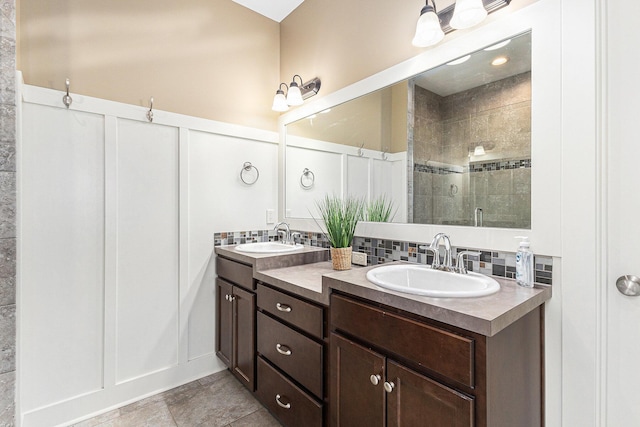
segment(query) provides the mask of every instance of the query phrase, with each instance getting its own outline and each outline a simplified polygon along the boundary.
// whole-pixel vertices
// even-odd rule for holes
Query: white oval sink
[[[369,281],[381,287],[400,292],[433,297],[476,297],[489,295],[499,291],[500,286],[497,281],[487,276],[471,272],[464,274],[435,270],[428,266],[406,265],[389,265],[375,268],[368,271],[366,276]]]
[[[255,242],[253,243],[247,243],[238,245],[235,249],[242,252],[255,253],[283,253],[296,251],[301,250],[304,246],[300,244],[291,245],[278,242]]]

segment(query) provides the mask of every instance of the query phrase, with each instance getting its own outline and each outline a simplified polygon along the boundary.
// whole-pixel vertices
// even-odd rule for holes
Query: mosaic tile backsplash
[[[394,261],[406,261],[421,264],[431,264],[434,256],[421,247],[429,243],[399,241],[355,236],[352,250],[366,253],[368,265],[377,265]],[[470,250],[480,252],[480,256],[468,256],[467,265],[467,270],[477,272],[486,275],[515,279],[515,252],[504,252],[473,248],[452,247],[453,260],[460,251]],[[250,231],[218,232],[214,234],[214,245],[216,246],[279,240],[274,230],[254,230]],[[535,283],[552,285],[553,259],[549,257],[535,255]],[[329,248],[329,244],[326,238],[322,233],[299,231],[301,238],[296,238],[296,242],[306,245]]]

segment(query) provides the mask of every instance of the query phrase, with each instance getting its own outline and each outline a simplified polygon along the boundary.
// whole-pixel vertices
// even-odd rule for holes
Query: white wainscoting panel
[[[21,221],[19,264],[21,295],[19,303],[19,318],[21,334],[19,341],[19,360],[20,388],[30,392],[19,397],[24,412],[102,389],[103,381],[104,277],[104,116],[32,104],[25,104],[23,108],[21,153],[19,166],[20,180],[18,209]]]
[[[18,142],[18,308],[18,423],[21,427],[68,425],[225,369],[214,353],[215,331],[214,265],[212,256],[214,231],[267,228],[266,209],[273,209],[277,219],[277,134],[155,110],[153,123],[148,122],[144,108],[73,94],[73,103],[68,110],[61,103],[63,92],[24,85],[19,119],[21,136]],[[248,160],[261,170],[258,182],[250,186],[242,183],[239,175],[243,163]]]
[[[296,202],[287,204],[287,217],[306,218],[319,218],[316,203],[327,195],[342,196],[343,168],[342,164],[343,156],[339,153],[287,146],[286,177],[287,199]],[[311,188],[303,188],[300,180],[306,167],[313,173],[314,179],[313,183],[307,180],[309,176],[304,178],[303,183]]]
[[[266,224],[266,209],[273,209],[277,216],[277,144],[196,131],[190,131],[189,136],[189,186],[189,262],[188,295],[185,301],[189,314],[189,360],[214,353],[214,339],[201,339],[201,337],[214,337],[214,319],[211,308],[215,306],[214,277],[215,273],[211,243],[214,232],[263,229],[273,227],[274,223]],[[239,177],[244,162],[250,162],[259,170],[259,177],[253,185],[246,185]]]
[[[179,233],[178,128],[122,119],[118,121],[116,174],[117,184],[117,280],[116,382],[121,383],[178,364],[179,280]]]
[[[289,135],[286,139],[286,164],[285,168],[286,198],[286,218],[318,218],[316,202],[327,194],[334,194],[339,196],[350,195],[364,198],[366,202],[383,195],[394,202],[395,222],[406,222],[407,200],[407,189],[406,152],[388,153]],[[299,181],[304,168],[308,168],[315,174],[315,182],[312,188],[304,189]]]
[[[371,175],[370,170],[370,164],[371,160],[369,158],[350,155],[346,155],[346,188],[344,189],[345,193],[355,197],[360,197],[366,200],[368,200],[370,192],[370,180],[367,178]]]

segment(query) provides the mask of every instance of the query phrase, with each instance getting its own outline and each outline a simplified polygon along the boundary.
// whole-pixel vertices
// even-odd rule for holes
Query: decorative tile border
[[[277,240],[277,236],[274,230],[255,230],[253,231],[244,231],[218,232],[214,233],[214,246],[218,246],[239,244],[257,242],[265,242],[275,240]]]
[[[366,253],[368,265],[377,265],[394,261],[406,261],[421,264],[432,264],[434,255],[422,248],[426,243],[399,241],[355,236],[353,244],[353,251]],[[480,256],[467,256],[467,270],[477,272],[486,275],[515,279],[515,252],[499,252],[482,249],[453,247],[452,252],[453,259],[461,251],[469,250],[480,252]],[[250,242],[262,242],[279,240],[274,230],[258,230],[254,231],[220,232],[214,234],[214,246],[238,244]],[[553,258],[535,255],[534,260],[535,283],[552,285]],[[329,248],[329,244],[323,233],[300,231],[301,237],[295,241],[304,245]]]
[[[420,172],[440,175],[457,174],[473,172],[481,172],[501,170],[506,170],[526,168],[531,168],[531,159],[512,159],[510,160],[487,162],[474,162],[459,168],[455,167],[437,166],[415,163],[413,168],[414,172]]]
[[[462,168],[459,170],[455,170],[455,169],[442,166],[434,166],[416,163],[414,163],[414,172],[421,172],[439,175],[458,174],[464,173]]]
[[[469,164],[468,169],[469,172],[480,172],[501,170],[505,170],[525,168],[531,168],[531,159],[513,159],[511,160],[500,161],[494,162],[476,162]]]

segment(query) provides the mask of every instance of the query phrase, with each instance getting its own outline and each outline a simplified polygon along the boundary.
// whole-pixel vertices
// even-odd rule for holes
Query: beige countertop
[[[248,254],[238,252],[229,247],[220,247],[220,251],[216,247],[216,253],[221,253],[228,257],[254,266],[254,278],[281,289],[319,303],[328,306],[331,292],[335,290],[356,296],[488,336],[494,335],[551,298],[552,293],[551,286],[537,285],[533,288],[526,288],[519,286],[512,280],[494,277],[500,284],[501,290],[493,295],[471,298],[434,298],[402,293],[381,288],[366,280],[366,272],[376,266],[363,267],[353,266],[352,270],[334,271],[330,262],[311,262],[295,266],[292,260],[275,260],[271,258],[286,258],[293,255],[282,255]],[[305,253],[318,252],[311,250]]]
[[[487,336],[494,335],[551,298],[551,286],[541,285],[531,288],[520,287],[514,280],[493,277],[500,285],[500,291],[489,296],[468,298],[436,298],[407,294],[384,289],[366,280],[366,272],[375,266],[341,272],[331,272],[324,276],[323,284],[326,288],[333,289],[380,303]]]
[[[304,246],[301,250],[288,253],[254,253],[242,252],[235,249],[237,245],[231,245],[215,247],[215,254],[253,266],[254,273],[258,271],[313,263],[329,260],[329,249],[310,246]]]

